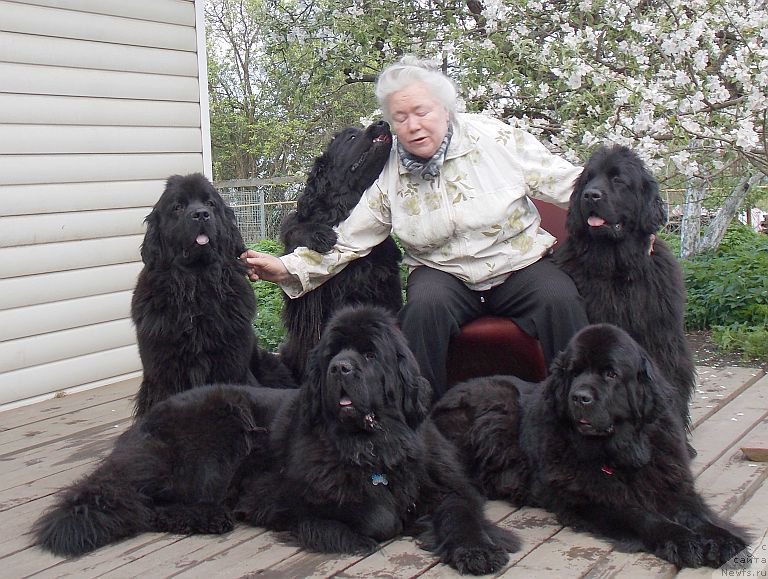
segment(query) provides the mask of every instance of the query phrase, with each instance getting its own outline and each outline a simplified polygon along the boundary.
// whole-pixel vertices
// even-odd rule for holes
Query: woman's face
[[[447,133],[449,116],[448,111],[438,100],[433,97],[425,85],[421,83],[415,83],[389,95],[387,100],[394,130],[399,141],[408,152],[424,159],[432,157],[439,147]]]

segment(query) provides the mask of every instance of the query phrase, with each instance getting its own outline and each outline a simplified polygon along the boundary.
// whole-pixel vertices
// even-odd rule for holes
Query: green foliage
[[[740,352],[745,359],[768,359],[768,328],[743,324],[733,324],[728,326],[716,326],[712,328],[712,339],[719,348],[725,351]]]
[[[682,262],[687,292],[686,325],[691,329],[713,329],[713,337],[720,347],[727,350],[740,350],[747,357],[768,357],[768,274],[768,236],[756,233],[741,224],[731,224],[719,249]]]
[[[279,345],[283,341],[285,333],[280,317],[283,303],[282,293],[278,285],[269,282],[259,281],[252,283],[257,303],[257,316],[253,323],[254,329],[259,341],[260,346],[272,351],[276,351]],[[283,249],[279,242],[271,240],[262,240],[256,243],[249,244],[249,248],[274,255],[280,255]]]

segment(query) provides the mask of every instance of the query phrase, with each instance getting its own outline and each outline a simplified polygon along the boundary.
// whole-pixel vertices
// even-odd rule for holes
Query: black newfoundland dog
[[[696,375],[694,360],[684,333],[684,310],[686,297],[681,268],[667,245],[655,235],[667,220],[666,208],[658,192],[657,183],[638,156],[625,146],[601,147],[589,159],[573,190],[566,223],[569,236],[555,253],[556,262],[572,277],[585,302],[590,323],[612,323],[624,329],[648,351],[659,369],[674,387],[674,402],[687,426],[689,414],[688,405],[695,387]]]
[[[709,509],[695,489],[686,446],[686,429],[674,402],[678,394],[656,370],[650,356],[626,332],[610,324],[598,324],[579,331],[553,364],[550,375],[541,385],[530,384],[511,377],[478,378],[453,387],[436,405],[430,417],[442,433],[456,444],[470,473],[489,497],[507,499],[519,505],[539,506],[555,513],[562,524],[607,537],[625,549],[648,551],[681,567],[722,566],[748,546],[740,531],[724,523]]]
[[[307,179],[304,191],[298,198],[296,210],[288,215],[281,228],[280,237],[287,254],[298,247],[306,247],[320,253],[329,251],[336,242],[336,233],[332,228],[344,220],[359,201],[364,191],[374,183],[388,159],[392,143],[389,125],[383,121],[369,125],[365,130],[350,127],[342,130],[333,137],[323,154],[316,159]],[[402,293],[399,268],[402,254],[392,238],[388,238],[372,250],[370,254],[351,263],[343,270],[318,288],[300,298],[291,300],[286,295],[282,316],[287,335],[280,351],[284,361],[298,380],[303,375],[308,354],[317,343],[324,326],[335,309],[343,305],[374,304],[382,306],[395,313],[402,307]]]
[[[483,499],[463,472],[453,448],[426,419],[431,395],[430,385],[418,374],[417,365],[393,317],[381,307],[357,306],[340,309],[330,320],[318,346],[312,352],[301,391],[277,390],[284,398],[270,432],[271,459],[265,463],[257,459],[241,493],[238,516],[252,524],[285,533],[293,542],[310,551],[334,553],[366,553],[374,550],[379,542],[418,529],[422,546],[438,554],[441,560],[463,573],[484,574],[499,570],[508,560],[507,552],[518,549],[515,537],[484,519]]]
[[[273,386],[296,386],[290,374],[275,356],[258,347],[252,325],[256,310],[255,295],[245,276],[245,267],[237,258],[245,248],[233,211],[225,203],[211,183],[201,174],[169,177],[164,192],[146,219],[147,228],[141,251],[144,266],[138,278],[132,301],[131,314],[135,325],[144,375],[135,404],[135,415],[142,415],[156,403],[185,389],[209,383],[234,383]]]
[[[112,451],[93,472],[63,491],[54,506],[39,519],[33,528],[37,544],[55,554],[69,557],[78,556],[113,542],[147,531],[182,533],[223,533],[233,529],[233,520],[227,504],[228,495],[237,487],[237,472],[248,455],[267,445],[266,430],[257,425],[269,422],[269,417],[262,414],[263,397],[280,390],[258,389],[248,386],[215,385],[195,388],[160,401],[138,419],[118,438]],[[258,390],[268,390],[257,400],[254,393]]]

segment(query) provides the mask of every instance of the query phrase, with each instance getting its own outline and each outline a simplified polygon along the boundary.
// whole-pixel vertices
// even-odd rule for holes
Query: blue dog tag
[[[388,486],[388,481],[386,475],[382,474],[375,473],[371,475],[371,481],[374,486],[376,486],[382,484],[386,486],[387,484]]]

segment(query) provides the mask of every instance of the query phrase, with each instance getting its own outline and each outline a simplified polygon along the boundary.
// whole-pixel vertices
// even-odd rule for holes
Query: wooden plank
[[[758,462],[768,462],[768,437],[764,434],[760,436],[748,437],[747,439],[740,448],[748,460]]]
[[[91,390],[70,395],[66,395],[40,402],[33,405],[17,408],[12,411],[0,411],[0,440],[6,436],[6,431],[27,425],[40,424],[77,411],[95,407],[135,395],[141,380],[140,378],[133,378]]]
[[[197,77],[186,77],[180,76],[59,67],[50,67],[0,62],[0,75],[3,79],[2,92],[131,99],[191,102],[199,102],[199,86]]]
[[[122,347],[14,371],[0,374],[0,404],[10,403],[42,395],[52,394],[72,388],[138,371],[142,368],[137,345],[131,345]]]
[[[241,577],[264,566],[268,566],[289,556],[297,551],[297,547],[286,545],[276,541],[274,535],[259,528],[240,525],[231,534],[220,536],[194,536],[134,561],[118,570],[123,576],[164,578],[169,577]]]
[[[694,427],[702,422],[715,413],[718,409],[741,393],[765,374],[761,369],[733,367],[720,368],[704,367],[697,367],[697,383],[693,398],[690,405],[691,420]]]
[[[132,72],[164,74],[194,77],[198,77],[197,58],[195,52],[158,48],[153,48],[43,36],[0,31],[0,60],[13,63]]]
[[[585,533],[578,532],[566,527],[561,530],[520,559],[514,567],[501,575],[501,577],[517,577],[534,575],[538,577],[542,573],[572,577],[579,576],[589,571],[601,558],[612,550],[612,546],[607,542]]]
[[[0,247],[6,247],[75,241],[144,234],[144,219],[151,212],[151,207],[50,214],[0,217],[0,227],[4,232],[3,238],[0,242]]]
[[[194,10],[191,6],[191,1],[186,3],[175,0],[111,0],[107,3],[102,0],[22,0],[26,4],[59,8],[84,12],[169,23],[191,26],[195,24]]]
[[[111,451],[115,437],[124,431],[130,423],[130,419],[123,419],[111,423],[98,425],[81,430],[66,439],[56,441],[42,447],[30,450],[22,456],[12,453],[8,457],[2,456],[3,468],[0,472],[0,488],[10,488],[35,478],[46,476],[87,464],[104,457]]]
[[[81,579],[85,577],[99,577],[103,571],[108,572],[116,567],[125,559],[129,560],[143,556],[147,552],[151,553],[165,545],[177,541],[181,538],[175,535],[143,534],[143,535],[106,547],[97,551],[98,555],[89,555],[68,561],[47,552],[36,546],[31,546],[24,550],[10,555],[0,560],[3,566],[4,572],[8,572],[10,577],[27,577],[33,575],[37,577],[39,573],[49,577],[58,577],[67,576],[67,572],[60,570],[71,568],[80,569],[72,575]],[[98,562],[90,563],[93,557],[110,557],[105,566],[100,558]]]
[[[200,127],[200,105],[195,102],[152,101],[111,98],[107,99],[71,96],[17,94],[0,93],[0,123],[77,125],[100,126],[192,127]]]
[[[0,311],[0,341],[15,339],[111,321],[129,318],[132,290],[86,297],[48,304],[42,304]]]
[[[761,487],[768,476],[768,465],[745,459],[739,448],[738,441],[733,448],[697,477],[696,483],[698,489],[709,505],[718,513],[725,517],[729,518]],[[764,419],[754,429],[747,433],[745,437],[768,435],[768,419]]]
[[[200,154],[184,153],[162,154],[151,154],[109,155],[86,154],[80,155],[10,155],[0,156],[0,185],[12,185],[58,183],[75,183],[136,180],[139,176],[145,179],[166,179],[170,175],[177,173],[182,174],[202,171],[202,158]]]
[[[42,421],[24,425],[6,431],[0,439],[0,457],[7,459],[13,454],[25,453],[56,441],[60,441],[81,431],[86,427],[91,428],[98,425],[111,425],[118,424],[132,417],[133,405],[133,396],[128,396],[96,406],[92,406]]]
[[[696,477],[720,457],[728,449],[768,415],[768,377],[764,376],[720,409],[703,423],[696,427],[692,434],[692,443],[698,454],[692,462],[692,470]]]
[[[61,577],[70,574],[75,575],[80,579],[99,577],[105,574],[123,577],[168,577],[176,575],[177,561],[183,568],[186,558],[201,558],[212,557],[228,547],[242,542],[261,532],[257,529],[241,527],[225,535],[200,535],[187,537],[173,534],[147,533],[101,548],[78,559],[70,560],[56,558],[56,563],[53,567],[46,560],[46,565],[40,568],[40,577]],[[32,551],[43,552],[36,548]]]
[[[110,293],[133,290],[137,277],[143,266],[139,260],[134,262],[88,268],[84,269],[6,279],[0,279],[0,310],[29,306]]]
[[[0,30],[36,35],[130,45],[183,50],[194,52],[196,48],[195,27],[187,25],[169,24],[147,20],[129,19],[97,13],[80,12],[49,7],[32,5],[28,3],[18,4],[14,2],[0,1],[0,10],[3,16],[0,26]]]
[[[202,149],[200,128],[170,127],[115,127],[56,125],[36,125],[7,124],[0,126],[0,154],[100,154],[163,153],[197,152]]]

